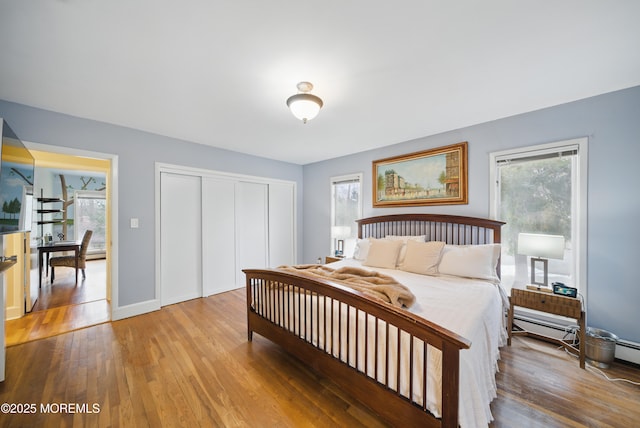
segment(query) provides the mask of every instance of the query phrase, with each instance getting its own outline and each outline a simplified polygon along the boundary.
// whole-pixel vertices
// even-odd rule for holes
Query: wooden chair
[[[78,268],[80,268],[82,272],[82,279],[86,278],[85,272],[86,264],[86,254],[93,231],[87,229],[83,237],[78,257]],[[69,255],[67,256],[63,256],[53,257],[48,261],[51,268],[51,283],[53,283],[55,278],[54,267],[68,267],[75,268],[75,255]],[[76,271],[76,281],[77,279],[77,269]]]

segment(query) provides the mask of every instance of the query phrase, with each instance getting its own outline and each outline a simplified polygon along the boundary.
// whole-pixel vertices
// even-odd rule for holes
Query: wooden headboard
[[[454,245],[476,245],[496,243],[501,243],[501,228],[506,222],[489,219],[463,216],[432,214],[417,214],[400,214],[371,217],[358,220],[358,238],[383,238],[388,235],[398,235],[407,236],[426,235],[426,241],[441,241]],[[498,262],[497,272],[500,276],[500,262]]]

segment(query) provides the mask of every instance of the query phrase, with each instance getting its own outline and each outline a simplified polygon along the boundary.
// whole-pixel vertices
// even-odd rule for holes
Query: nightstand
[[[586,327],[585,322],[585,312],[579,299],[541,292],[523,289],[515,289],[511,289],[510,306],[508,316],[508,345],[511,346],[511,339],[513,335],[525,335],[559,344],[566,349],[573,349],[567,341],[546,336],[524,330],[520,331],[513,331],[514,306],[518,306],[574,319],[578,322],[579,328],[579,353],[580,367],[585,368]]]
[[[325,262],[326,264],[336,262],[341,260],[345,257],[331,256],[326,256],[325,258]]]

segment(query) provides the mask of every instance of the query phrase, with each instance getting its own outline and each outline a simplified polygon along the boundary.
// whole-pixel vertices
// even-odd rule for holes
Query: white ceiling
[[[0,99],[138,129],[185,140],[295,163],[304,164],[413,139],[625,88],[640,85],[640,0],[400,0],[396,1],[348,0],[185,0],[36,0],[26,1],[0,0]],[[284,102],[302,79],[312,82],[325,105],[317,118],[304,125],[291,115]]]

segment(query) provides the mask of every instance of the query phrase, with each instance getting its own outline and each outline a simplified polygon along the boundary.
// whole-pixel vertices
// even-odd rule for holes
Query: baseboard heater
[[[568,323],[564,324],[558,323],[551,320],[529,317],[517,312],[514,315],[514,320],[526,323],[532,326],[536,326],[539,331],[532,327],[531,330],[540,334],[561,338],[567,334],[573,334],[578,328],[577,324]],[[622,362],[640,366],[640,344],[619,339],[616,343],[615,359]],[[554,334],[548,330],[553,330]]]

